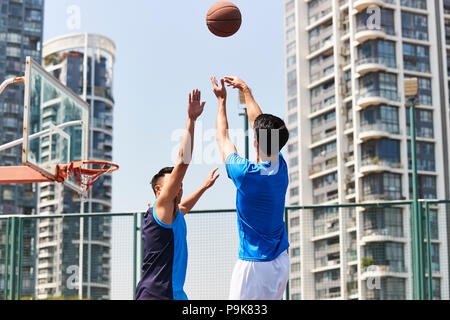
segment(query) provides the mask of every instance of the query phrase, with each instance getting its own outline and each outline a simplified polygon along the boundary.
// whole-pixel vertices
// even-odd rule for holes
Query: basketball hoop
[[[104,161],[77,161],[71,163],[67,165],[58,165],[56,171],[57,182],[63,183],[67,179],[73,178],[78,185],[83,188],[86,193],[92,185],[103,175],[109,173],[117,171],[120,167],[116,164]],[[100,166],[100,168],[82,168],[85,166]]]

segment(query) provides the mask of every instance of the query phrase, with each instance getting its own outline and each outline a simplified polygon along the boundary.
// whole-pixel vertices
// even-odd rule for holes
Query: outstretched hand
[[[197,89],[195,90],[194,90],[189,94],[188,111],[189,118],[195,122],[198,118],[203,112],[206,103],[205,101],[201,102],[201,92]]]
[[[213,75],[211,78],[211,80],[213,87],[213,91],[217,98],[220,99],[226,100],[227,96],[227,91],[225,85],[225,80],[223,79],[221,79],[221,87],[219,87],[217,80]]]
[[[215,175],[218,170],[218,168],[212,170],[208,175],[205,181],[204,182],[203,187],[206,189],[208,189],[212,187],[220,176],[220,174],[219,174],[215,176]]]
[[[234,89],[238,89],[242,91],[249,87],[247,85],[242,79],[241,79],[238,77],[226,76],[225,79],[226,84],[230,87],[230,86],[234,88]]]

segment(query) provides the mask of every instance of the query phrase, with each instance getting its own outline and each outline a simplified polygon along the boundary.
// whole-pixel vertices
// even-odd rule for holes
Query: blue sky
[[[219,38],[212,35],[206,27],[205,19],[206,13],[215,0],[175,1],[137,0],[122,1],[100,0],[46,0],[44,32],[44,42],[54,37],[70,33],[88,32],[104,35],[112,39],[117,46],[114,80],[114,95],[116,103],[114,113],[114,161],[120,165],[120,169],[113,177],[113,211],[145,210],[148,202],[154,199],[149,183],[153,175],[163,167],[172,165],[171,156],[177,145],[171,136],[185,126],[188,93],[193,89],[199,88],[207,104],[197,129],[207,135],[214,129],[217,109],[217,101],[211,90],[210,76],[237,75],[247,81],[263,111],[285,117],[284,45],[283,34],[283,2],[279,0],[237,0],[233,2],[241,9],[243,20],[241,31],[231,38]],[[218,166],[221,176],[215,186],[198,203],[197,209],[235,208],[235,189],[228,179],[223,165],[198,161],[191,165],[184,182],[185,196],[199,187],[210,170]],[[228,110],[230,128],[235,129],[243,128],[243,118],[239,117],[238,92],[229,89]],[[81,23],[79,29],[70,29],[66,23],[70,16],[66,11],[72,5],[77,5],[81,10]],[[215,143],[213,137],[208,141],[196,141],[196,149],[205,152]],[[243,154],[243,143],[238,150]]]

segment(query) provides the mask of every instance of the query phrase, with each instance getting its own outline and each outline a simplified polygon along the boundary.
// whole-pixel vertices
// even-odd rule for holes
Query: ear
[[[155,186],[155,187],[154,191],[156,196],[158,196],[160,193],[162,189],[162,186],[158,184]]]

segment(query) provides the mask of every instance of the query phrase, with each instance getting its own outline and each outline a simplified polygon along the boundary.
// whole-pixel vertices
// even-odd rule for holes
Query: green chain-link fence
[[[413,202],[405,201],[367,204],[355,204],[327,206],[287,207],[285,216],[290,242],[291,275],[285,299],[360,299],[375,300],[382,299],[401,300],[414,299],[415,283],[422,281],[426,299],[449,299],[447,221],[450,214],[450,201],[422,201],[423,233],[423,273],[418,276],[413,275],[413,266],[420,258],[413,255],[412,245],[414,236],[410,221]],[[140,241],[143,212],[90,214],[69,214],[57,216],[0,216],[0,299],[82,299],[97,300],[106,299],[119,300],[134,299],[135,288],[140,279],[143,255]],[[185,290],[191,300],[222,300],[228,298],[229,283],[234,265],[238,257],[238,235],[235,210],[194,211],[187,216],[189,256]],[[432,278],[428,277],[428,270],[432,270]],[[81,273],[83,281],[81,287],[79,277]]]

